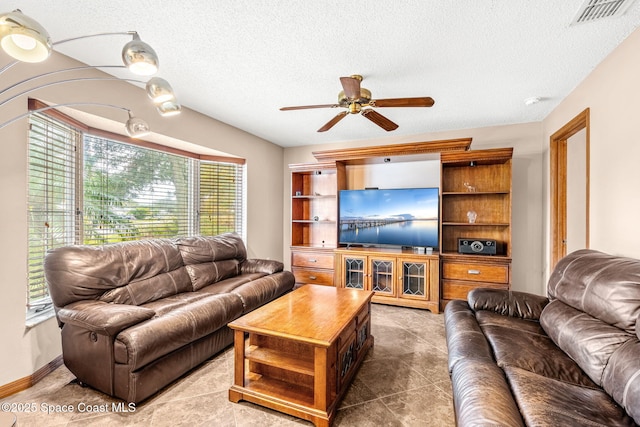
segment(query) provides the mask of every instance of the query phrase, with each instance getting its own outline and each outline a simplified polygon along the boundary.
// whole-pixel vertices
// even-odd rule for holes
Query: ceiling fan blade
[[[337,104],[321,104],[319,105],[295,106],[288,107],[284,107],[280,108],[280,111],[284,111],[297,110],[305,109],[326,108],[335,108],[341,106]]]
[[[317,131],[318,132],[324,132],[329,130],[330,129],[348,114],[348,112],[347,111],[343,111],[337,115],[328,122]]]
[[[398,125],[387,118],[378,112],[371,109],[364,109],[361,113],[362,115],[387,131],[391,131],[397,129]]]
[[[353,77],[339,77],[345,94],[348,99],[354,100],[359,99],[361,95],[360,84],[360,80]]]
[[[413,98],[400,98],[388,99],[372,100],[370,103],[371,106],[376,107],[430,107],[434,105],[435,101],[430,97],[415,97]]]

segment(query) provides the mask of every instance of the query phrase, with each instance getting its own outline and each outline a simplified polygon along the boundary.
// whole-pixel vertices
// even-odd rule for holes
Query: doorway
[[[551,235],[551,260],[550,269],[554,268],[558,261],[569,252],[582,247],[589,248],[589,143],[590,139],[589,122],[589,109],[587,108],[550,137],[550,145]]]

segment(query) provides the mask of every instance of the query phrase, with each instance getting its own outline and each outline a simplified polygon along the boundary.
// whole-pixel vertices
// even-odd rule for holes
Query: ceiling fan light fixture
[[[153,77],[147,82],[146,86],[146,90],[149,97],[155,104],[161,104],[170,101],[175,100],[175,95],[171,86],[168,81],[162,78],[158,77]]]
[[[138,34],[136,32],[133,36],[133,40],[129,42],[123,47],[122,54],[123,62],[132,73],[145,76],[154,74],[158,71],[159,65],[158,56],[151,46],[141,40]]]
[[[361,110],[362,109],[360,104],[356,102],[351,102],[353,103],[350,103],[348,108],[350,113],[352,114],[356,114],[360,112]]]
[[[127,135],[133,138],[140,138],[145,136],[150,133],[150,128],[148,124],[143,119],[135,117],[132,114],[129,110],[129,118],[126,123],[125,127]]]
[[[24,62],[34,63],[41,62],[48,58],[52,51],[52,43],[49,35],[45,28],[33,19],[25,15],[18,9],[11,12],[0,15],[0,45],[5,52],[15,59]]]

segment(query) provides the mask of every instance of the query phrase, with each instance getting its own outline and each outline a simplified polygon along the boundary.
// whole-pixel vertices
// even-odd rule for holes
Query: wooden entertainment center
[[[314,152],[317,163],[289,164],[291,172],[291,267],[298,285],[309,283],[375,291],[373,302],[428,309],[437,314],[450,299],[465,299],[469,291],[476,287],[511,288],[511,234],[512,148],[470,150],[471,138],[451,140],[423,142]],[[365,165],[387,159],[400,162],[406,161],[437,152],[440,156],[439,245],[431,254],[422,253],[421,248],[403,248],[341,247],[338,242],[339,212],[339,191],[347,189],[347,168],[352,165]],[[462,238],[465,254],[459,250],[459,242]]]

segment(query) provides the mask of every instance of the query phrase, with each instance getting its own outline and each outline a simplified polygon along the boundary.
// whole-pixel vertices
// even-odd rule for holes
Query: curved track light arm
[[[92,102],[71,102],[67,103],[63,103],[48,106],[29,111],[13,118],[1,124],[0,125],[0,129],[1,129],[32,114],[41,112],[61,107],[78,106],[99,106],[123,110],[130,114],[131,114],[131,110],[127,108],[111,104]]]
[[[82,70],[88,69],[103,68],[127,68],[123,65],[104,65],[92,66],[86,65],[88,66],[81,66],[58,70],[52,71],[29,77],[4,88],[0,90],[0,95],[25,83],[35,80],[39,78],[53,75],[64,72]]]
[[[54,46],[68,42],[74,41],[87,38],[103,36],[122,35],[128,35],[134,38],[139,38],[137,31],[128,31],[124,32],[108,32],[92,34],[73,37],[54,42],[52,42],[53,47]],[[4,72],[21,61],[15,60],[0,68],[0,75]]]
[[[132,112],[130,109],[112,104],[92,102],[70,102],[68,103],[62,103],[48,106],[29,111],[0,124],[0,129],[1,129],[15,122],[33,114],[61,107],[76,106],[98,106],[119,109],[128,112],[128,119],[125,124],[126,133],[132,138],[139,138],[150,133],[150,129],[147,123],[142,119],[133,116]]]
[[[92,34],[79,36],[74,37],[61,40],[52,43],[52,45],[56,45],[81,39],[101,36],[120,35],[129,35],[133,37],[139,37],[137,31],[129,31],[125,32],[109,32]]]
[[[68,79],[47,83],[37,86],[28,89],[18,93],[0,102],[0,107],[13,100],[21,96],[29,93],[36,90],[48,87],[71,82],[84,81],[95,81],[106,80],[125,81],[146,84],[146,82],[140,80],[132,79],[122,79],[115,77],[87,77],[85,78],[76,78]]]

